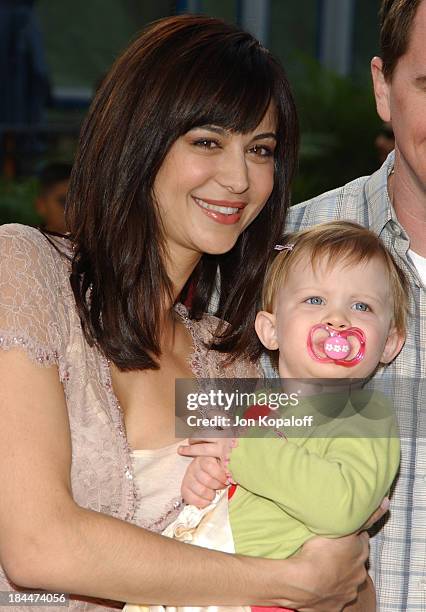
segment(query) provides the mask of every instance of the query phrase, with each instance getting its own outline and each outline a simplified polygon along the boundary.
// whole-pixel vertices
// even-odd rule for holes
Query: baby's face
[[[276,341],[279,351],[279,369],[281,378],[294,378],[364,378],[371,374],[380,362],[389,362],[401,348],[402,342],[392,327],[393,300],[386,266],[378,257],[369,261],[357,264],[335,264],[328,266],[324,262],[313,268],[309,262],[302,261],[292,266],[284,286],[278,291],[275,316],[273,320]],[[361,329],[365,336],[365,353],[363,359],[350,368],[334,363],[322,363],[311,356],[307,348],[310,331],[318,323],[341,332],[353,327]],[[360,346],[356,340],[349,338],[349,343],[352,347],[348,359],[354,357]],[[313,333],[314,351],[316,341],[320,346],[326,332]]]

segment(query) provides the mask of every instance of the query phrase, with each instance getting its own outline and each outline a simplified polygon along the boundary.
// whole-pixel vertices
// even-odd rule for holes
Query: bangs
[[[188,57],[188,69],[183,72],[181,64],[174,78],[179,82],[176,87],[177,95],[170,116],[173,125],[180,125],[180,135],[195,127],[203,125],[216,125],[233,132],[246,133],[254,130],[262,120],[274,96],[274,84],[276,80],[267,51],[252,42],[248,49],[246,40],[239,45],[225,45],[218,51],[218,45],[210,45],[204,50],[197,49],[197,58]]]
[[[337,240],[327,243],[313,244],[311,247],[310,261],[313,268],[317,267],[319,262],[324,262],[325,266],[327,270],[333,269],[337,265],[341,264],[345,267],[351,267],[360,264],[367,263],[376,257],[386,263],[384,248],[374,236],[365,236],[350,237],[344,240]]]
[[[228,84],[221,81],[219,90],[202,91],[201,96],[191,108],[188,119],[185,123],[184,132],[201,125],[215,125],[236,133],[247,133],[253,131],[260,123],[266,114],[272,98],[272,93],[266,86],[263,90],[252,82],[247,82],[243,85],[236,83],[234,79],[230,79]]]

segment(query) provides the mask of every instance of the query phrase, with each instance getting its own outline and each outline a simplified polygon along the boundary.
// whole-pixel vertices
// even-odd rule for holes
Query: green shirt
[[[241,437],[232,453],[229,468],[238,486],[228,506],[236,553],[273,558],[285,558],[295,553],[304,542],[315,535],[338,537],[357,531],[377,508],[389,490],[398,469],[400,457],[400,446],[393,411],[389,401],[382,393],[361,390],[345,396],[342,404],[342,396],[328,394],[306,399],[298,406],[276,416],[289,418],[293,415],[313,414],[313,426],[302,430],[294,427],[280,429],[287,439],[280,438],[277,429],[258,429],[249,433],[260,437]]]

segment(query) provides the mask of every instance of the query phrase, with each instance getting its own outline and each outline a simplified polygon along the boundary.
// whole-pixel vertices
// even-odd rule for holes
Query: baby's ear
[[[386,364],[390,363],[400,352],[405,342],[405,335],[399,331],[394,327],[391,327],[380,361],[381,363]]]
[[[270,350],[274,350],[278,349],[278,342],[276,332],[276,319],[274,314],[269,313],[265,311],[261,311],[257,313],[255,324],[255,329],[258,336],[260,340],[265,347]]]

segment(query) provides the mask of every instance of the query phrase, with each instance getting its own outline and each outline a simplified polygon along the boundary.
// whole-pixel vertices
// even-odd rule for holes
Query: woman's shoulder
[[[18,224],[0,225],[0,260],[3,271],[16,272],[21,277],[26,274],[30,276],[56,277],[69,268],[72,255],[72,244],[66,237],[45,233],[41,230],[34,227]]]
[[[16,223],[0,225],[0,240],[5,243],[9,243],[11,247],[15,247],[17,249],[27,247],[31,247],[36,251],[46,251],[54,247],[65,255],[72,255],[72,243],[66,236],[45,232],[41,229],[34,227]]]
[[[66,256],[67,252],[66,239],[57,237],[51,238],[35,228],[17,224],[0,225],[0,347],[4,349],[13,348],[18,345],[26,349],[30,357],[44,365],[55,363],[62,352],[65,340],[68,335],[70,306],[69,262]]]
[[[42,240],[43,236],[42,232],[37,228],[16,223],[0,225],[0,240],[4,243],[8,243],[12,246],[19,248],[19,245],[28,245],[32,244],[36,247],[43,244]]]

